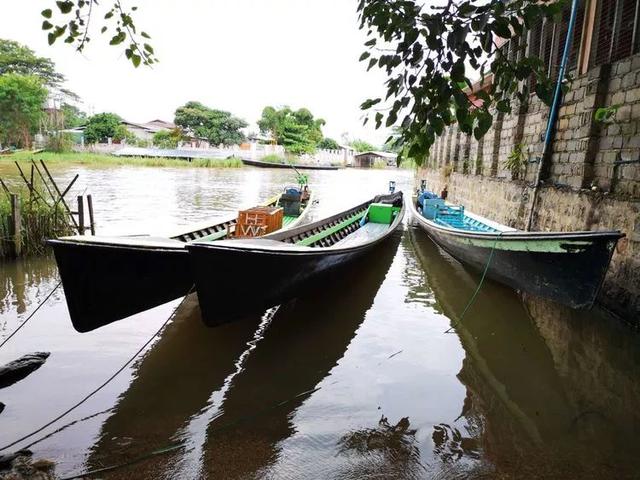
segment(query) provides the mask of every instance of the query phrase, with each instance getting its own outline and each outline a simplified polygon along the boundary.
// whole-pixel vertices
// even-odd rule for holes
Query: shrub
[[[49,135],[46,141],[45,150],[50,152],[61,153],[66,153],[71,152],[74,142],[73,136],[69,133],[56,132]]]
[[[279,155],[275,154],[271,154],[264,156],[261,160],[261,161],[271,163],[286,163],[285,158]]]

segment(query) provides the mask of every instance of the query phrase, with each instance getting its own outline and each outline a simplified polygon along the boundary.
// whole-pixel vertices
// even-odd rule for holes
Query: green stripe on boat
[[[528,240],[498,239],[497,242],[495,237],[485,239],[469,238],[460,237],[455,239],[458,243],[491,249],[495,247],[496,250],[512,251],[550,253],[579,253],[587,248],[592,242],[586,241],[559,239],[554,241],[548,239],[540,240]]]
[[[348,226],[353,223],[358,221],[365,216],[367,211],[362,212],[354,215],[334,226],[326,229],[318,233],[306,238],[296,242],[296,245],[308,246]]]

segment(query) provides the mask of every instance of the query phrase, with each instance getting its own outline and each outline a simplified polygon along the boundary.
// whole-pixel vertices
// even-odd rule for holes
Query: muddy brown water
[[[54,460],[61,476],[126,462],[178,442],[182,447],[96,478],[267,478],[271,479],[452,478],[637,478],[640,467],[640,339],[637,333],[599,310],[576,312],[543,300],[520,295],[488,280],[462,323],[458,318],[480,278],[444,253],[408,220],[393,239],[313,294],[216,330],[202,326],[196,298],[188,297],[161,336],[136,361],[90,401],[33,439],[58,431],[31,447],[37,456]],[[103,382],[155,332],[178,304],[177,300],[87,334],[77,334],[71,327],[62,291],[58,291],[15,338],[0,350],[0,364],[32,351],[51,351],[47,363],[28,378],[0,392],[0,401],[7,406],[0,416],[0,445],[4,445],[44,424]],[[159,233],[216,215],[225,214],[268,197],[293,178],[290,172],[258,169],[224,170],[117,167],[56,168],[54,175],[62,181],[80,172],[79,194],[87,184],[94,198],[99,233]],[[0,264],[0,341],[43,300],[58,280],[55,263],[49,257]],[[335,172],[310,172],[310,181],[320,200],[312,212],[314,219],[329,215],[385,189],[391,179],[408,192],[414,182],[409,171],[350,170]]]

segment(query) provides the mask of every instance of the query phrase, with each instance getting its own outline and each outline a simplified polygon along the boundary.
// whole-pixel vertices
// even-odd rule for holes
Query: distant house
[[[172,130],[176,128],[176,125],[170,122],[157,119],[146,123],[135,123],[124,120],[121,122],[134,136],[140,140],[151,141],[156,132]]]
[[[392,167],[396,167],[397,158],[397,154],[392,153],[388,152],[374,151],[367,151],[369,152],[364,152],[354,155],[354,167],[365,168],[371,168],[377,160],[383,160],[387,166]]]

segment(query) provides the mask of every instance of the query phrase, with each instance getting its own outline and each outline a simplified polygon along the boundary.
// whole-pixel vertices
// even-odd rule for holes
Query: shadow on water
[[[316,291],[283,306],[276,314],[265,336],[231,387],[223,404],[224,415],[210,423],[205,456],[205,469],[209,478],[260,478],[279,457],[279,443],[296,432],[290,418],[308,396],[295,396],[314,389],[329,373],[342,357],[369,309],[389,269],[397,249],[401,233],[399,232],[368,255],[332,276]],[[227,429],[231,423],[266,409],[270,411]]]
[[[433,434],[434,453],[450,465],[449,477],[456,478],[495,476],[503,478],[634,478],[640,463],[640,451],[635,434],[640,426],[639,410],[640,406],[640,353],[638,335],[600,312],[574,311],[545,300],[520,296],[509,288],[487,281],[463,321],[459,323],[459,316],[477,285],[480,275],[470,272],[431,242],[421,231],[410,228],[409,235],[426,275],[426,284],[433,295],[434,307],[449,318],[466,354],[458,379],[468,388],[461,415],[467,422],[464,433],[448,425],[435,426]],[[483,461],[470,471],[451,463],[455,449],[460,450],[464,442],[481,446]],[[411,301],[425,293],[411,291],[406,301]]]

